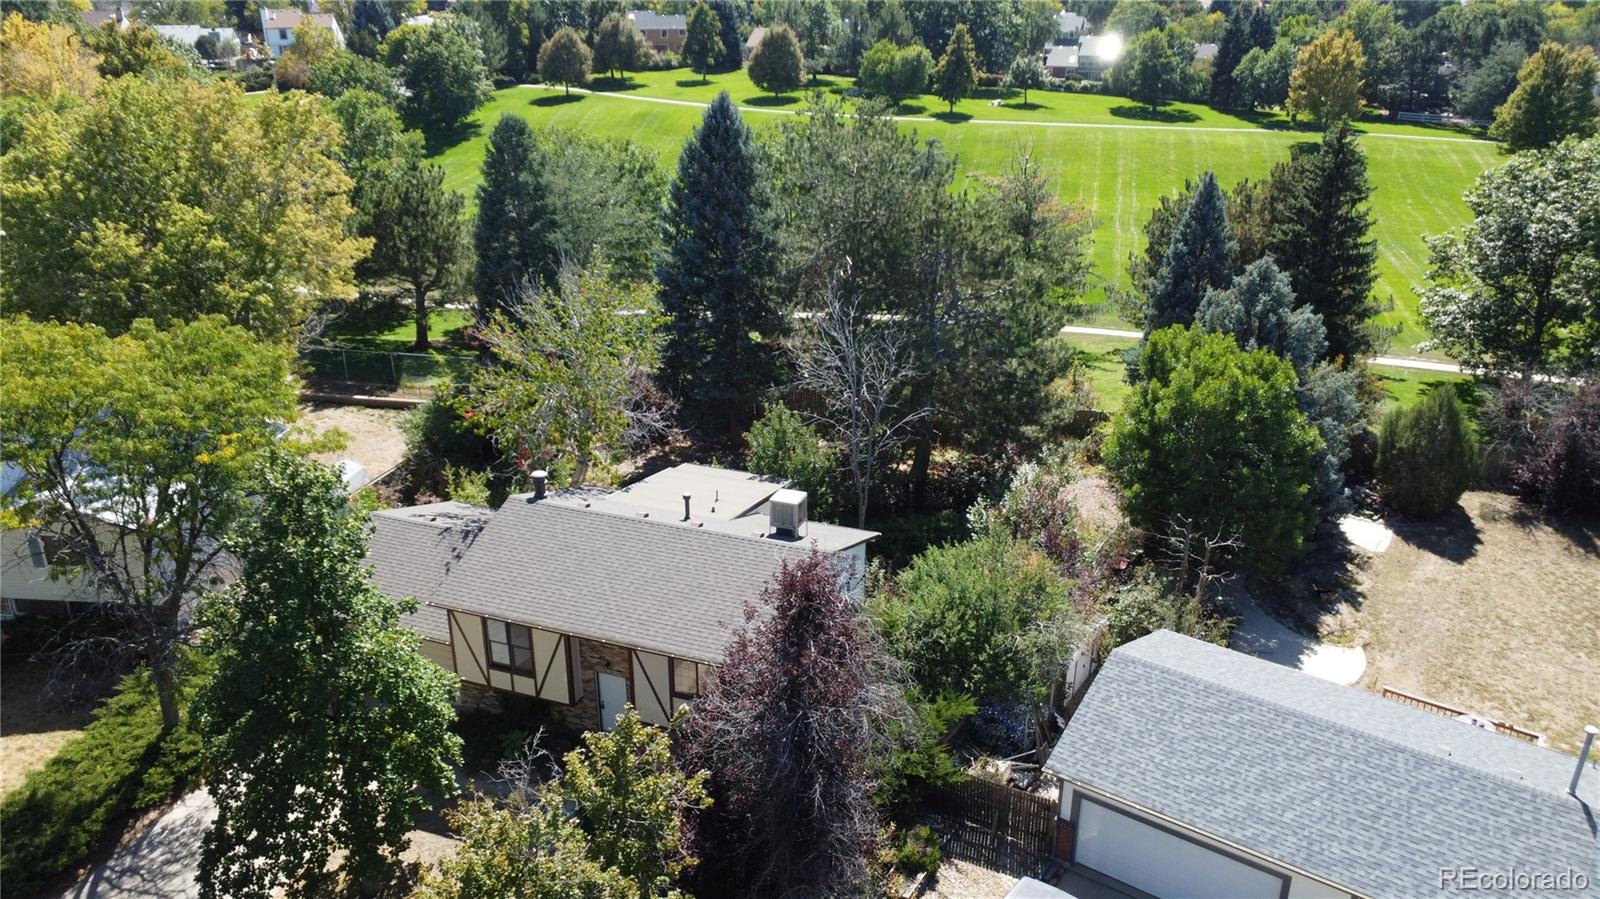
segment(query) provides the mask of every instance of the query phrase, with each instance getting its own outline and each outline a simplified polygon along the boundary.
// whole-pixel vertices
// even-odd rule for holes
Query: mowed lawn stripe
[[[978,121],[980,114],[1015,116],[1025,113],[1002,107],[981,107],[969,122],[902,121],[902,127],[941,142],[957,159],[961,174],[1000,174],[1018,146],[1029,146],[1050,171],[1058,197],[1090,206],[1096,221],[1092,259],[1096,275],[1106,283],[1125,285],[1127,254],[1142,249],[1140,231],[1157,199],[1210,169],[1226,187],[1245,177],[1261,178],[1298,143],[1318,140],[1316,132],[1251,127],[1244,119],[1196,106],[1192,122],[1133,125],[1116,120],[1111,96],[1053,94],[1047,99],[1058,106],[1038,112],[1055,116],[1081,111],[1085,127],[1019,127]],[[1378,295],[1395,297],[1395,309],[1380,318],[1384,324],[1399,327],[1389,352],[1408,355],[1424,337],[1413,288],[1427,275],[1426,237],[1466,223],[1470,216],[1460,196],[1478,173],[1499,162],[1496,144],[1459,138],[1380,140],[1370,133],[1362,138],[1373,186],[1374,237],[1380,248]],[[700,104],[715,96],[723,76],[707,88],[692,79],[664,80],[665,73],[646,73],[656,79],[611,96],[574,93],[569,98],[556,89],[522,86],[498,90],[451,145],[436,149],[432,158],[446,169],[446,186],[470,194],[475,188],[489,132],[502,114],[516,114],[539,126],[555,126],[596,137],[625,138],[655,150],[670,167],[702,114]],[[805,100],[783,106],[752,109],[747,119],[758,132],[774,127],[784,116],[804,109]],[[1119,322],[1095,288],[1085,323],[1105,325]],[[664,82],[676,103],[634,102],[635,98],[653,95]],[[1413,133],[1395,127],[1394,136],[1429,137],[1425,128]],[[734,85],[738,101],[763,99],[754,91],[742,96]],[[1364,129],[1380,129],[1382,124],[1363,123]]]

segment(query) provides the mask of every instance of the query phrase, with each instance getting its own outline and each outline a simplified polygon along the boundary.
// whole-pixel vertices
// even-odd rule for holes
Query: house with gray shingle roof
[[[579,488],[511,495],[497,511],[451,502],[376,511],[367,556],[377,585],[390,597],[415,597],[419,606],[403,620],[423,637],[422,654],[462,677],[465,694],[496,702],[506,694],[540,699],[559,720],[584,728],[609,728],[625,704],[632,704],[644,720],[661,725],[699,693],[749,609],[759,617],[760,592],[785,562],[798,561],[815,549],[838,556],[845,589],[858,590],[865,571],[865,545],[876,533],[809,520],[806,493],[788,489],[784,481],[698,465],[679,465],[618,490]]]
[[[680,52],[687,37],[687,21],[685,15],[675,15],[663,14],[648,10],[634,10],[627,13],[627,17],[634,22],[649,45],[656,53]]]
[[[1113,650],[1045,765],[1062,780],[1056,852],[1076,872],[1138,896],[1297,899],[1303,897],[1600,896],[1600,767],[1539,746],[1177,634],[1161,630]]]

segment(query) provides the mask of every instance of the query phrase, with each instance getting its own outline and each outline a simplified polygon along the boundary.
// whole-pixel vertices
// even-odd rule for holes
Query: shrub
[[[1384,419],[1379,430],[1376,470],[1381,498],[1389,505],[1404,514],[1422,517],[1437,516],[1451,509],[1470,484],[1476,469],[1478,455],[1476,439],[1470,422],[1453,389],[1434,390],[1412,408],[1392,410]]]
[[[1523,498],[1552,513],[1600,511],[1600,384],[1584,385],[1574,392],[1552,385],[1536,385],[1520,380],[1507,383],[1497,392],[1495,402],[1487,412],[1488,430],[1502,459],[1502,479]]]
[[[166,737],[161,737],[161,713],[150,678],[142,670],[126,677],[116,692],[95,714],[95,721],[0,802],[0,818],[5,821],[6,839],[0,847],[0,877],[8,893],[27,894],[40,888],[57,875],[78,865],[117,818],[180,794],[199,773],[201,743],[186,721]]]
[[[1213,615],[1200,600],[1194,597],[1173,594],[1168,583],[1152,569],[1146,568],[1137,574],[1133,582],[1119,590],[1106,608],[1106,638],[1104,645],[1105,652],[1160,629],[1169,630],[1219,645],[1227,645],[1234,621]]]
[[[942,855],[937,835],[930,826],[923,824],[902,831],[895,835],[891,863],[898,869],[911,875],[924,873],[930,878],[936,876],[942,861]]]
[[[873,801],[891,817],[902,818],[918,809],[932,788],[961,781],[966,776],[951,752],[950,741],[957,729],[976,712],[976,705],[970,697],[946,692],[928,701],[912,690],[907,698],[915,714],[909,723],[891,723],[891,737],[895,747],[881,759],[882,767],[877,773],[880,784]]]
[[[822,441],[816,430],[804,422],[800,415],[781,404],[771,405],[744,436],[749,449],[747,471],[756,474],[781,477],[793,482],[795,488],[808,492],[811,510],[822,518],[835,512],[832,484],[840,466],[838,451]]]

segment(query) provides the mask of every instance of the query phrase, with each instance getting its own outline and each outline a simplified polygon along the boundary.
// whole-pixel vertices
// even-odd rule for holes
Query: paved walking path
[[[1460,374],[1464,371],[1455,363],[1387,356],[1377,356],[1368,360],[1369,364],[1377,366]],[[1061,333],[1094,336],[1106,336],[1137,340],[1142,337],[1141,331],[1068,325],[1061,328]]]
[[[184,797],[164,816],[136,839],[92,871],[74,887],[63,895],[62,899],[189,899],[199,895],[196,877],[202,838],[216,816],[215,804],[204,790],[198,790]]]
[[[1320,642],[1288,627],[1270,615],[1238,585],[1230,585],[1223,590],[1222,598],[1239,620],[1230,640],[1230,647],[1235,650],[1274,662],[1341,685],[1354,685],[1366,671],[1367,661],[1364,650],[1358,647],[1343,647]]]
[[[1282,132],[1255,127],[1076,122],[972,118],[963,123],[1009,126],[1120,130],[1151,130],[1188,132],[1273,134]],[[647,96],[617,91],[601,91],[573,87],[570,92],[620,100],[699,108],[709,107],[709,102]],[[1486,143],[1476,138],[1360,131],[1362,137],[1441,142]],[[737,106],[742,113],[789,115],[803,114],[804,110],[776,109],[764,107]],[[889,117],[895,121],[919,123],[946,123],[941,119],[929,116],[897,116]],[[563,89],[540,84],[522,84],[517,87],[554,93]]]

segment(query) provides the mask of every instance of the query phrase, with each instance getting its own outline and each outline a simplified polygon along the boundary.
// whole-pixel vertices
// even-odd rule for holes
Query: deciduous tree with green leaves
[[[1475,221],[1459,229],[1431,240],[1432,266],[1420,307],[1436,346],[1470,365],[1527,377],[1551,369],[1582,373],[1600,368],[1600,223],[1600,136],[1584,140],[1570,139],[1550,149],[1516,154],[1504,164],[1480,175],[1465,197]]]
[[[416,329],[415,348],[423,352],[429,348],[428,295],[457,281],[469,257],[463,213],[466,198],[443,187],[443,168],[413,163],[395,171],[377,187],[364,213],[365,231],[375,239],[371,261],[377,271],[400,280],[411,288]]]
[[[1239,561],[1257,570],[1277,570],[1300,555],[1317,512],[1311,499],[1313,460],[1322,438],[1298,408],[1294,367],[1265,350],[1242,351],[1231,336],[1175,327],[1154,332],[1138,359],[1140,378],[1115,419],[1104,449],[1104,459],[1123,490],[1130,521],[1154,534],[1181,522],[1199,534],[1237,537],[1243,544]]]
[[[136,318],[151,318],[162,328],[209,313],[221,314],[267,341],[291,341],[314,306],[354,294],[353,265],[367,253],[371,242],[352,235],[351,181],[339,165],[339,127],[314,96],[277,94],[248,104],[238,89],[222,82],[131,78],[106,82],[86,104],[59,111],[40,105],[29,108],[21,122],[22,138],[0,158],[0,256],[0,305],[35,317],[96,323],[115,333],[127,330]]]
[[[1326,127],[1342,120],[1350,120],[1358,116],[1362,108],[1363,70],[1367,61],[1361,43],[1352,32],[1329,30],[1300,50],[1291,76],[1287,108],[1291,115],[1308,114]]]
[[[435,133],[446,132],[457,127],[490,97],[492,86],[482,51],[457,30],[405,24],[390,33],[380,48],[380,59],[398,74],[408,93],[404,108],[408,118],[427,131]]]
[[[900,46],[887,39],[873,45],[862,58],[860,70],[860,83],[865,91],[886,97],[896,106],[908,97],[919,95],[927,89],[929,76],[933,64],[931,54],[919,44]]]
[[[1505,103],[1496,109],[1490,136],[1504,141],[1511,152],[1549,147],[1570,136],[1586,137],[1595,133],[1600,111],[1595,105],[1593,89],[1600,78],[1600,65],[1590,47],[1571,48],[1547,41],[1523,63],[1517,77],[1517,86]]]
[[[686,23],[687,32],[681,53],[682,58],[688,62],[693,70],[705,79],[710,66],[720,58],[724,51],[723,43],[720,36],[721,25],[717,14],[702,1],[688,11]]]
[[[1022,90],[1024,106],[1029,105],[1028,92],[1033,89],[1042,89],[1048,84],[1048,76],[1041,60],[1036,53],[1024,52],[1013,60],[1004,78],[1002,86],[1009,90]]]
[[[555,789],[561,798],[571,803],[588,836],[588,857],[620,874],[636,888],[637,899],[682,895],[673,888],[697,860],[684,847],[682,837],[690,816],[710,805],[705,786],[707,772],[684,774],[675,763],[668,733],[644,723],[630,705],[619,717],[612,731],[585,733],[580,747],[566,754],[561,778]]]
[[[956,25],[948,43],[932,74],[933,93],[948,104],[951,114],[955,103],[971,94],[977,84],[977,52],[971,35],[965,23]]]
[[[538,69],[541,80],[547,83],[563,85],[565,94],[570,95],[571,86],[587,83],[591,69],[591,51],[576,30],[570,27],[563,27],[541,45],[538,57]]]
[[[617,80],[625,77],[628,72],[641,65],[651,52],[636,24],[621,11],[609,13],[595,32],[592,61],[595,70],[605,72]]]
[[[407,844],[413,816],[456,791],[452,766],[460,761],[461,741],[451,730],[459,679],[419,654],[417,633],[400,622],[400,614],[416,600],[397,603],[373,585],[364,557],[366,518],[350,501],[337,470],[275,451],[264,468],[253,523],[228,544],[242,565],[237,583],[202,604],[203,639],[217,669],[195,698],[195,717],[206,742],[207,786],[219,812],[202,845],[199,878],[202,897],[266,897],[283,888],[292,894],[319,894],[333,887],[330,862],[343,851],[343,870],[367,887],[387,881]]]
[[[805,78],[805,62],[798,39],[788,26],[780,24],[770,28],[760,44],[752,55],[748,68],[748,76],[756,86],[777,95],[797,89]]]
[[[553,470],[579,486],[636,442],[665,432],[667,410],[652,402],[646,372],[654,368],[658,356],[660,319],[648,286],[614,282],[601,267],[581,272],[565,271],[554,288],[523,288],[516,302],[504,311],[495,310],[478,335],[498,364],[478,369],[457,400],[465,416],[521,468]]]
[[[1191,44],[1175,31],[1152,30],[1137,35],[1128,45],[1108,76],[1108,83],[1112,89],[1131,98],[1146,103],[1153,112],[1160,102],[1174,98],[1178,93],[1185,77],[1193,52]]]
[[[143,318],[114,338],[95,325],[38,323],[15,317],[0,327],[0,434],[0,459],[23,475],[6,499],[5,528],[29,527],[58,551],[48,561],[87,601],[102,600],[121,612],[130,624],[110,645],[150,668],[160,700],[165,731],[179,725],[176,667],[190,628],[183,609],[218,584],[224,570],[223,540],[254,512],[253,482],[267,450],[278,440],[277,425],[294,420],[296,393],[285,345],[264,341],[218,316],[206,316],[162,330]]]
[[[833,506],[832,483],[840,469],[839,452],[824,442],[817,431],[798,413],[781,404],[772,404],[744,436],[748,451],[745,469],[754,474],[781,477],[809,495],[810,510],[819,515],[826,515]]]

